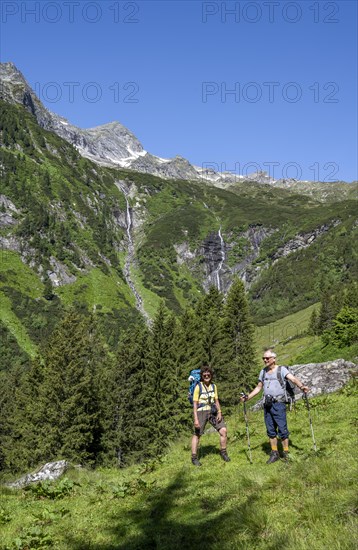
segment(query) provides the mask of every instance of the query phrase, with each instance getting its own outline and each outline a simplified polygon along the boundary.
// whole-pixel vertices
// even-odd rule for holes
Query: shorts
[[[264,418],[267,430],[267,434],[269,438],[274,438],[278,436],[282,439],[288,438],[289,434],[287,425],[286,408],[286,403],[277,402],[268,407],[264,407]]]
[[[222,416],[221,422],[217,422],[217,417],[211,415],[211,410],[203,410],[205,411],[198,410],[198,417],[200,428],[195,428],[194,426],[194,431],[195,435],[199,436],[203,435],[206,425],[208,421],[218,432],[222,428],[226,426]]]

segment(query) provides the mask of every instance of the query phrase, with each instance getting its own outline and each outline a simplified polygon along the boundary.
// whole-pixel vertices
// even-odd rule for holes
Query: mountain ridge
[[[251,182],[289,189],[293,191],[310,195],[325,200],[344,198],[352,192],[351,185],[345,182],[313,182],[296,180],[292,178],[273,179],[266,171],[259,171],[245,176],[228,172],[218,172],[210,168],[206,168],[193,165],[186,159],[178,155],[170,159],[166,159],[153,155],[144,149],[142,145],[133,133],[119,122],[114,121],[95,127],[83,129],[71,124],[67,119],[51,112],[45,108],[22,74],[12,62],[0,63],[0,97],[6,101],[20,103],[35,116],[38,122],[42,127],[55,133],[66,140],[77,148],[81,155],[103,166],[119,167],[153,175],[167,179],[171,178],[193,180],[223,188],[234,187],[244,181]]]

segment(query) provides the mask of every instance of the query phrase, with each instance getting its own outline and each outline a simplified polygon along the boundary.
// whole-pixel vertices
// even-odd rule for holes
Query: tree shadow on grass
[[[234,504],[227,509],[226,500],[230,495],[213,495],[209,492],[205,497],[196,492],[198,488],[189,477],[185,481],[185,472],[179,472],[173,481],[164,490],[155,490],[147,495],[143,494],[143,499],[129,509],[123,509],[112,517],[112,525],[107,532],[110,543],[94,543],[71,535],[67,536],[66,547],[70,550],[190,550],[195,548],[209,550],[229,549],[241,550],[255,547],[256,540],[263,536],[267,527],[267,517],[260,503],[260,492],[246,491],[243,495],[243,501],[240,505]],[[276,540],[278,544],[286,542]]]
[[[205,445],[205,444],[200,446],[199,451],[199,458],[202,459],[208,456],[213,454],[218,456],[218,458],[220,458],[219,453],[219,446],[217,445]]]

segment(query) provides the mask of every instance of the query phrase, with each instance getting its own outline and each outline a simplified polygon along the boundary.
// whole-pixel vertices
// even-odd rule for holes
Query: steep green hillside
[[[0,288],[2,299],[1,317],[2,321],[24,350],[32,356],[35,350],[33,345],[46,338],[61,314],[63,306],[73,305],[97,311],[108,328],[120,324],[124,326],[138,318],[134,297],[124,279],[122,269],[125,230],[118,222],[118,215],[126,209],[124,196],[114,184],[115,175],[99,168],[79,156],[75,149],[52,133],[42,130],[31,115],[19,107],[0,104],[2,145],[1,152],[2,177],[0,193],[2,197],[1,210],[5,220],[1,225],[0,235],[2,250],[2,261],[0,265]]]
[[[357,504],[356,491],[357,473],[355,453],[356,392],[352,385],[339,393],[320,397],[311,401],[311,412],[318,452],[313,451],[308,415],[303,403],[297,403],[297,412],[289,416],[292,461],[265,465],[268,451],[262,413],[249,413],[249,420],[253,465],[248,460],[245,427],[242,408],[228,421],[230,463],[224,464],[218,455],[218,435],[208,433],[202,437],[200,456],[202,467],[197,469],[190,464],[189,435],[174,445],[162,460],[120,470],[111,469],[92,471],[73,468],[60,482],[43,484],[26,491],[17,491],[2,487],[0,514],[3,550],[48,547],[58,550],[162,549],[205,548],[213,550],[246,549],[251,548],[266,550],[284,547],[293,550],[336,548],[351,550],[357,547]]]
[[[0,244],[4,261],[0,264],[1,321],[23,350],[31,356],[50,333],[65,309],[71,306],[97,312],[105,332],[114,341],[119,329],[139,319],[139,300],[152,318],[162,297],[170,310],[181,313],[188,304],[195,304],[206,288],[216,280],[215,272],[224,253],[221,285],[227,288],[237,271],[248,283],[252,310],[256,324],[264,324],[304,308],[317,301],[322,278],[336,283],[346,283],[357,275],[356,202],[352,200],[323,204],[307,196],[250,182],[242,182],[230,190],[213,187],[206,182],[164,180],[150,175],[102,167],[80,156],[76,149],[53,133],[43,130],[24,108],[0,102],[1,185],[0,190]],[[127,207],[132,217],[130,226],[133,249],[129,254]],[[219,230],[223,240],[220,245]]]
[[[283,312],[297,311],[314,302],[319,298],[319,291],[322,281],[327,280],[332,286],[358,279],[358,227],[356,217],[356,201],[341,202],[341,208],[335,209],[335,216],[331,210],[331,218],[341,222],[319,237],[308,247],[283,257],[268,269],[264,270],[261,276],[252,286],[250,290],[253,306],[253,312],[259,324],[266,324],[267,319],[276,319],[282,316]],[[271,248],[271,252],[261,251],[261,257],[256,260],[257,264],[268,254],[273,253]],[[317,216],[323,212],[316,212]]]
[[[185,301],[197,297],[197,285],[193,286],[192,275],[200,282],[204,277],[203,266],[205,261],[202,249],[203,241],[208,235],[221,229],[224,241],[228,243],[225,261],[228,266],[233,267],[253,252],[248,239],[242,235],[252,228],[267,230],[268,236],[262,241],[257,257],[252,260],[249,272],[256,273],[250,293],[256,320],[261,324],[290,312],[299,310],[316,301],[320,282],[327,273],[334,280],[348,280],[356,276],[358,253],[355,236],[357,232],[356,215],[356,204],[354,200],[330,204],[319,204],[307,196],[295,195],[285,190],[259,186],[251,182],[245,182],[233,192],[212,187],[204,183],[176,181],[165,181],[140,174],[127,173],[127,177],[135,183],[147,215],[138,235],[137,254],[144,286],[163,297],[171,308],[179,311]],[[306,249],[293,246],[288,255],[281,250],[297,236],[309,234],[320,228],[322,233]],[[178,264],[178,253],[176,247],[181,244],[185,244],[194,257]]]

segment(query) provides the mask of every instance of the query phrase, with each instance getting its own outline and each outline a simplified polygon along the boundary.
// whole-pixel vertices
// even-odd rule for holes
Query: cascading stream
[[[220,292],[222,287],[220,277],[220,272],[222,269],[223,264],[225,260],[225,244],[222,236],[221,229],[221,224],[218,231],[218,235],[220,240],[220,253],[221,259],[219,262],[218,266],[212,273],[210,277],[213,282],[216,286]],[[204,208],[209,209],[208,205],[204,202],[203,201]],[[219,220],[217,216],[215,216],[216,219],[219,224]]]
[[[126,206],[126,230],[128,238],[129,244],[133,246],[131,234],[132,220],[131,213],[129,205],[129,202],[126,195],[125,194]]]
[[[144,308],[142,298],[138,292],[132,279],[130,274],[131,266],[133,262],[134,258],[134,246],[131,232],[133,225],[131,208],[130,207],[128,197],[128,191],[124,186],[119,183],[118,185],[119,189],[123,192],[126,202],[126,231],[128,239],[128,250],[127,255],[125,261],[124,269],[123,273],[125,278],[128,285],[132,291],[135,297],[136,303],[136,309],[141,313],[148,323],[150,322],[149,317]]]
[[[214,281],[215,279],[216,285],[218,290],[221,291],[221,287],[220,272],[222,269],[223,264],[225,260],[224,241],[221,232],[221,225],[218,232],[218,235],[220,239],[220,249],[221,261],[220,259],[217,269],[214,271],[213,276]]]

